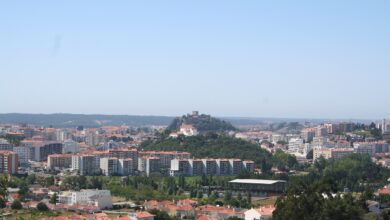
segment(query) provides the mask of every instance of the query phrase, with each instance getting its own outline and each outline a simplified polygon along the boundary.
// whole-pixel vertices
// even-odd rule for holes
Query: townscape
[[[390,12],[390,0],[263,1],[191,0],[121,0],[107,1],[85,0],[48,1],[17,0],[0,2],[0,219],[15,220],[323,220],[390,220]]]
[[[2,215],[6,217],[44,219],[199,219],[283,219],[291,190],[306,182],[309,188],[316,184],[323,184],[334,189],[323,193],[334,197],[351,195],[356,206],[354,212],[369,216],[387,215],[387,208],[390,203],[390,190],[387,186],[390,175],[390,154],[389,149],[390,123],[384,120],[367,124],[357,122],[301,123],[296,122],[264,123],[256,126],[240,125],[236,127],[228,122],[196,111],[175,119],[170,125],[153,125],[141,127],[120,126],[78,127],[59,128],[28,124],[0,124],[2,191]],[[239,154],[243,150],[250,154]],[[231,144],[235,149],[232,153]],[[360,172],[350,173],[355,170]]]

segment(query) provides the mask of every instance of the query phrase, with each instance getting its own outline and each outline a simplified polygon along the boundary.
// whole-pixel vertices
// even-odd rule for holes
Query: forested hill
[[[231,123],[217,118],[212,117],[209,115],[202,114],[200,115],[183,115],[182,117],[178,117],[174,119],[167,129],[172,131],[176,131],[180,129],[180,127],[183,123],[188,124],[192,124],[198,131],[202,133],[211,132],[216,132],[233,131],[237,130]]]
[[[96,127],[108,125],[122,125],[135,126],[158,125],[162,125],[167,126],[175,117],[161,116],[142,116],[120,115],[95,115],[73,114],[26,114],[10,113],[8,114],[0,114],[0,123],[23,123],[32,124],[40,126],[67,127],[75,127],[81,125],[85,127]]]
[[[274,161],[272,154],[262,149],[257,145],[244,140],[222,135],[213,134],[209,133],[210,134],[187,137],[181,136],[177,138],[170,138],[146,141],[141,144],[141,148],[145,150],[179,151],[185,151],[191,153],[192,156],[196,158],[202,158],[206,157],[213,158],[237,158],[245,160],[254,160],[259,168],[266,165],[270,166]]]

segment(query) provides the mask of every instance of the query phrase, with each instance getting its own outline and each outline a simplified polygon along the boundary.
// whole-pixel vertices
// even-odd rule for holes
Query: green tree
[[[14,200],[12,204],[11,205],[11,209],[17,210],[22,209],[22,205],[20,201],[18,200]]]
[[[46,212],[50,210],[49,209],[48,206],[44,203],[43,202],[39,202],[37,205],[37,210],[42,212]]]
[[[171,218],[167,212],[154,209],[152,210],[151,210],[148,212],[154,215],[155,215],[154,220],[170,220],[174,218]]]
[[[54,193],[51,197],[49,201],[49,203],[54,204],[56,204],[58,199],[58,197],[57,193]]]

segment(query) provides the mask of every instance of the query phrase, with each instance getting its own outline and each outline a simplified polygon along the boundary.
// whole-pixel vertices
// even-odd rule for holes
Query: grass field
[[[259,199],[253,198],[254,201],[253,202],[254,205],[257,206],[273,205],[275,205],[277,199],[276,195],[275,197],[269,197],[261,199]]]

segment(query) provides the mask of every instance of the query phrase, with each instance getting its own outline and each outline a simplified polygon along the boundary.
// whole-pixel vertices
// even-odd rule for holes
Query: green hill
[[[191,114],[183,115],[182,117],[178,117],[174,119],[167,129],[171,131],[177,131],[179,130],[181,125],[184,124],[191,124],[201,133],[214,132],[218,132],[233,131],[237,130],[232,124],[226,121],[216,118],[212,117],[209,115],[203,114],[199,115],[196,113]]]
[[[246,141],[228,136],[209,133],[210,134],[187,137],[181,136],[177,138],[168,138],[155,140],[151,140],[143,142],[140,147],[145,150],[177,151],[185,151],[191,153],[192,156],[196,158],[202,158],[206,157],[213,158],[237,158],[245,160],[254,160],[258,167],[266,165],[270,165],[274,163],[272,155],[269,152],[262,149],[257,145]]]

